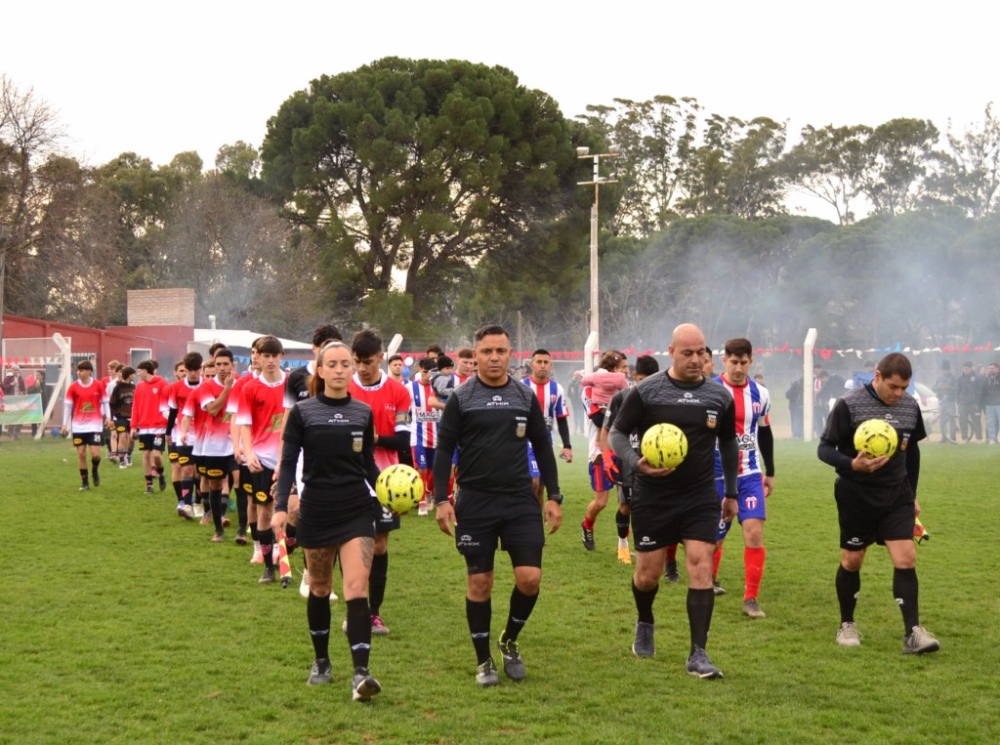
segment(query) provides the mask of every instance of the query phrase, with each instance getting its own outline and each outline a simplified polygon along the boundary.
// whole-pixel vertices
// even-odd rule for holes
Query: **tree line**
[[[747,334],[763,345],[799,338],[813,325],[830,345],[867,346],[902,340],[914,344],[988,339],[998,331],[997,196],[1000,175],[1000,124],[987,104],[982,121],[961,130],[903,117],[873,126],[808,125],[791,138],[785,124],[766,117],[746,119],[707,112],[695,98],[616,99],[568,119],[548,94],[522,86],[513,71],[468,62],[384,58],[350,72],[322,76],[289,96],[268,122],[264,142],[223,145],[209,168],[195,152],[181,152],[163,166],[132,152],[92,167],[64,153],[59,122],[48,104],[0,75],[0,301],[7,312],[99,326],[124,324],[126,290],[179,285],[197,290],[199,324],[213,313],[221,324],[301,337],[321,318],[415,338],[454,339],[488,319],[523,328],[524,343],[579,348],[588,330],[589,225],[591,161],[577,158],[577,147],[619,155],[602,163],[613,182],[601,186],[600,235],[602,342],[606,345],[662,347],[673,323],[698,321],[712,340]],[[825,205],[833,220],[802,216],[792,206],[805,194]]]

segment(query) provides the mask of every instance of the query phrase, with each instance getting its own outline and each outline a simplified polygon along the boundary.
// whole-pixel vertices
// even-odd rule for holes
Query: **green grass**
[[[578,525],[589,496],[584,463],[563,464],[565,524],[546,549],[542,595],[520,644],[530,673],[524,682],[481,691],[474,684],[474,657],[464,617],[464,563],[432,520],[407,515],[390,545],[389,587],[382,614],[393,633],[374,640],[371,664],[385,691],[369,705],[353,703],[349,694],[349,650],[339,631],[331,640],[334,685],[312,689],[304,684],[312,658],[303,601],[294,589],[258,586],[247,548],[210,544],[208,529],[176,519],[171,492],[145,497],[139,467],[123,472],[105,463],[101,487],[81,496],[71,445],[49,438],[40,443],[2,441],[0,503],[7,530],[1,554],[7,570],[0,597],[0,743],[453,743],[548,742],[907,743],[974,743],[999,741],[1000,603],[995,583],[1000,567],[1000,539],[993,525],[998,450],[925,445],[920,492],[931,541],[918,549],[923,623],[943,641],[940,653],[920,658],[901,655],[902,624],[891,595],[891,566],[883,549],[869,552],[857,617],[866,640],[860,649],[840,649],[832,641],[839,620],[833,582],[839,554],[831,469],[817,461],[813,446],[781,440],[776,446],[779,471],[766,531],[768,560],[760,601],[769,618],[753,622],[741,615],[742,553],[739,536],[729,539],[720,578],[731,593],[717,600],[709,652],[727,676],[721,681],[698,681],[683,672],[688,640],[684,586],[662,586],[657,601],[657,658],[637,661],[629,651],[635,622],[629,569],[616,563],[613,512],[598,520],[596,553],[581,549]],[[494,637],[503,625],[512,578],[501,555],[494,604]],[[334,604],[334,627],[338,628],[344,605]]]

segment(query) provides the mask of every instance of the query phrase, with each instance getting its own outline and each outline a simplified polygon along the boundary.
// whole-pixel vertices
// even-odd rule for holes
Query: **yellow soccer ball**
[[[641,452],[649,464],[656,468],[675,468],[682,463],[688,453],[688,441],[683,431],[675,425],[667,423],[658,423],[646,430],[641,441]]]
[[[381,504],[394,513],[400,514],[408,512],[424,498],[424,484],[418,472],[412,467],[402,464],[397,464],[390,466],[382,471],[378,477],[375,486],[376,496]]]
[[[883,456],[891,457],[896,451],[898,444],[898,436],[896,430],[886,421],[882,419],[870,419],[861,423],[856,430],[854,436],[854,445],[857,450],[873,458]]]

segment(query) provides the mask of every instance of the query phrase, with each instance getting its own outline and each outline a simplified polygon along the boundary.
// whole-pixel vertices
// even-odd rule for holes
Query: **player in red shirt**
[[[83,360],[77,364],[78,380],[73,382],[68,388],[64,404],[64,413],[61,431],[64,437],[72,430],[73,442],[78,454],[78,465],[82,483],[79,491],[89,491],[88,475],[85,451],[89,445],[91,456],[91,467],[94,486],[100,486],[99,469],[101,453],[102,430],[106,424],[110,427],[110,413],[104,386],[93,379],[93,364],[87,360]]]
[[[154,475],[158,476],[160,492],[167,488],[163,464],[163,455],[166,439],[166,419],[164,412],[168,385],[164,379],[156,374],[157,363],[152,360],[144,360],[137,365],[137,373],[140,380],[136,385],[133,402],[132,427],[133,438],[138,440],[143,462],[143,469],[146,487],[145,494],[153,494],[152,484]]]
[[[354,336],[351,347],[355,371],[348,390],[352,397],[367,404],[372,408],[375,428],[375,461],[380,470],[399,462],[399,452],[410,447],[410,431],[409,418],[411,398],[405,388],[382,371],[381,367],[384,356],[381,339],[372,329],[366,329]],[[380,606],[384,599],[387,578],[388,556],[387,551],[389,532],[400,527],[399,516],[383,508],[377,523],[374,552],[369,580],[369,602],[373,634],[382,635],[389,633],[380,616]]]
[[[258,582],[268,584],[274,581],[273,547],[275,543],[275,535],[271,525],[274,507],[272,492],[274,476],[281,450],[280,436],[285,409],[284,400],[286,377],[281,368],[283,347],[275,336],[265,336],[260,339],[256,346],[261,367],[260,375],[246,383],[241,392],[236,420],[240,433],[240,451],[245,459],[251,478],[251,499],[256,508],[258,534],[266,569]]]
[[[168,433],[171,437],[169,460],[171,464],[173,485],[177,499],[177,514],[184,519],[193,519],[193,497],[195,489],[195,463],[193,455],[193,439],[189,442],[184,441],[179,420],[184,410],[187,400],[201,384],[202,355],[196,351],[186,354],[178,369],[184,373],[181,378],[169,385],[167,392],[168,422]]]

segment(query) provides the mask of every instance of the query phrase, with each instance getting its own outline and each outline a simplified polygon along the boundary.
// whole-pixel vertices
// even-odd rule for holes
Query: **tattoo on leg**
[[[370,570],[372,565],[372,560],[374,552],[374,539],[365,537],[361,539],[361,550],[363,563],[366,569]]]

